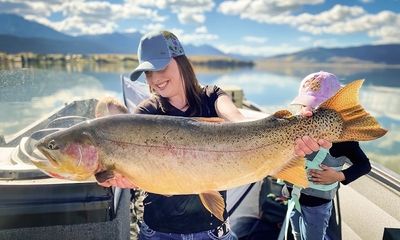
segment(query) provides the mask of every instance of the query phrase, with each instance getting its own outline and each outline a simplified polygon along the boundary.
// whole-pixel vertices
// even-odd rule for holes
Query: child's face
[[[301,115],[309,116],[310,114],[314,109],[312,107],[304,105],[296,104],[292,104],[289,109],[290,111],[295,113]]]

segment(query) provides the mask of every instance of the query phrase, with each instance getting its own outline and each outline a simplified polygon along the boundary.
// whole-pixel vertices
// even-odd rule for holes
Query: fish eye
[[[59,147],[56,143],[55,140],[51,140],[47,145],[47,148],[51,150],[55,150],[59,149]]]

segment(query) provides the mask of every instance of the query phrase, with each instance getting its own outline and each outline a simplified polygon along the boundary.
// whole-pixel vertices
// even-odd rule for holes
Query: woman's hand
[[[332,147],[332,143],[326,140],[322,139],[316,139],[312,138],[309,136],[304,136],[295,140],[295,155],[304,157],[306,155],[319,150],[321,146],[322,147],[328,149]],[[312,112],[312,108],[305,106],[301,108],[301,115],[308,117],[311,117],[313,113]]]
[[[306,155],[319,150],[321,146],[322,147],[328,149],[332,147],[332,143],[323,139],[319,139],[317,140],[308,136],[304,136],[295,140],[295,147],[294,152],[295,150],[295,155],[298,156],[304,157]]]
[[[322,164],[319,166],[323,169],[322,170],[314,169],[309,170],[309,180],[315,183],[316,184],[331,184],[336,182],[345,180],[345,177],[343,173],[339,171],[339,172],[332,168]]]
[[[104,187],[108,187],[115,186],[113,187],[126,188],[135,189],[138,187],[132,183],[126,178],[122,175],[118,173],[114,173],[114,175],[113,177],[108,179],[103,182],[98,182],[98,184]]]

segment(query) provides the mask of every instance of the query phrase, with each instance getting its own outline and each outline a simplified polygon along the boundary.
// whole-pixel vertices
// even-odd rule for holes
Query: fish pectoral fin
[[[279,118],[289,118],[293,117],[293,115],[290,111],[286,110],[280,110],[276,112],[273,115],[274,117]]]
[[[194,118],[190,118],[192,119],[199,122],[203,122],[216,123],[221,123],[226,121],[222,118],[216,117],[192,117]]]
[[[106,171],[102,171],[95,174],[96,181],[100,183],[102,183],[109,179],[113,178],[114,176],[114,172],[110,170],[104,170]]]
[[[282,179],[293,184],[304,188],[308,187],[308,183],[307,174],[305,168],[305,158],[303,157],[295,157],[290,160],[289,164],[284,167],[281,171],[274,175],[274,177],[281,179]]]
[[[223,198],[219,192],[217,191],[209,191],[211,192],[207,192],[199,194],[200,199],[205,208],[221,221],[224,221],[223,215],[225,207],[225,203]]]

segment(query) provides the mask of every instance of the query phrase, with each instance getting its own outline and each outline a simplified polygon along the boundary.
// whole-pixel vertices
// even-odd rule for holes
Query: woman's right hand
[[[98,182],[98,184],[104,187],[110,187],[112,186],[122,188],[136,189],[138,187],[132,183],[126,178],[122,175],[118,173],[114,173],[114,175],[113,177],[108,179],[103,182]]]

